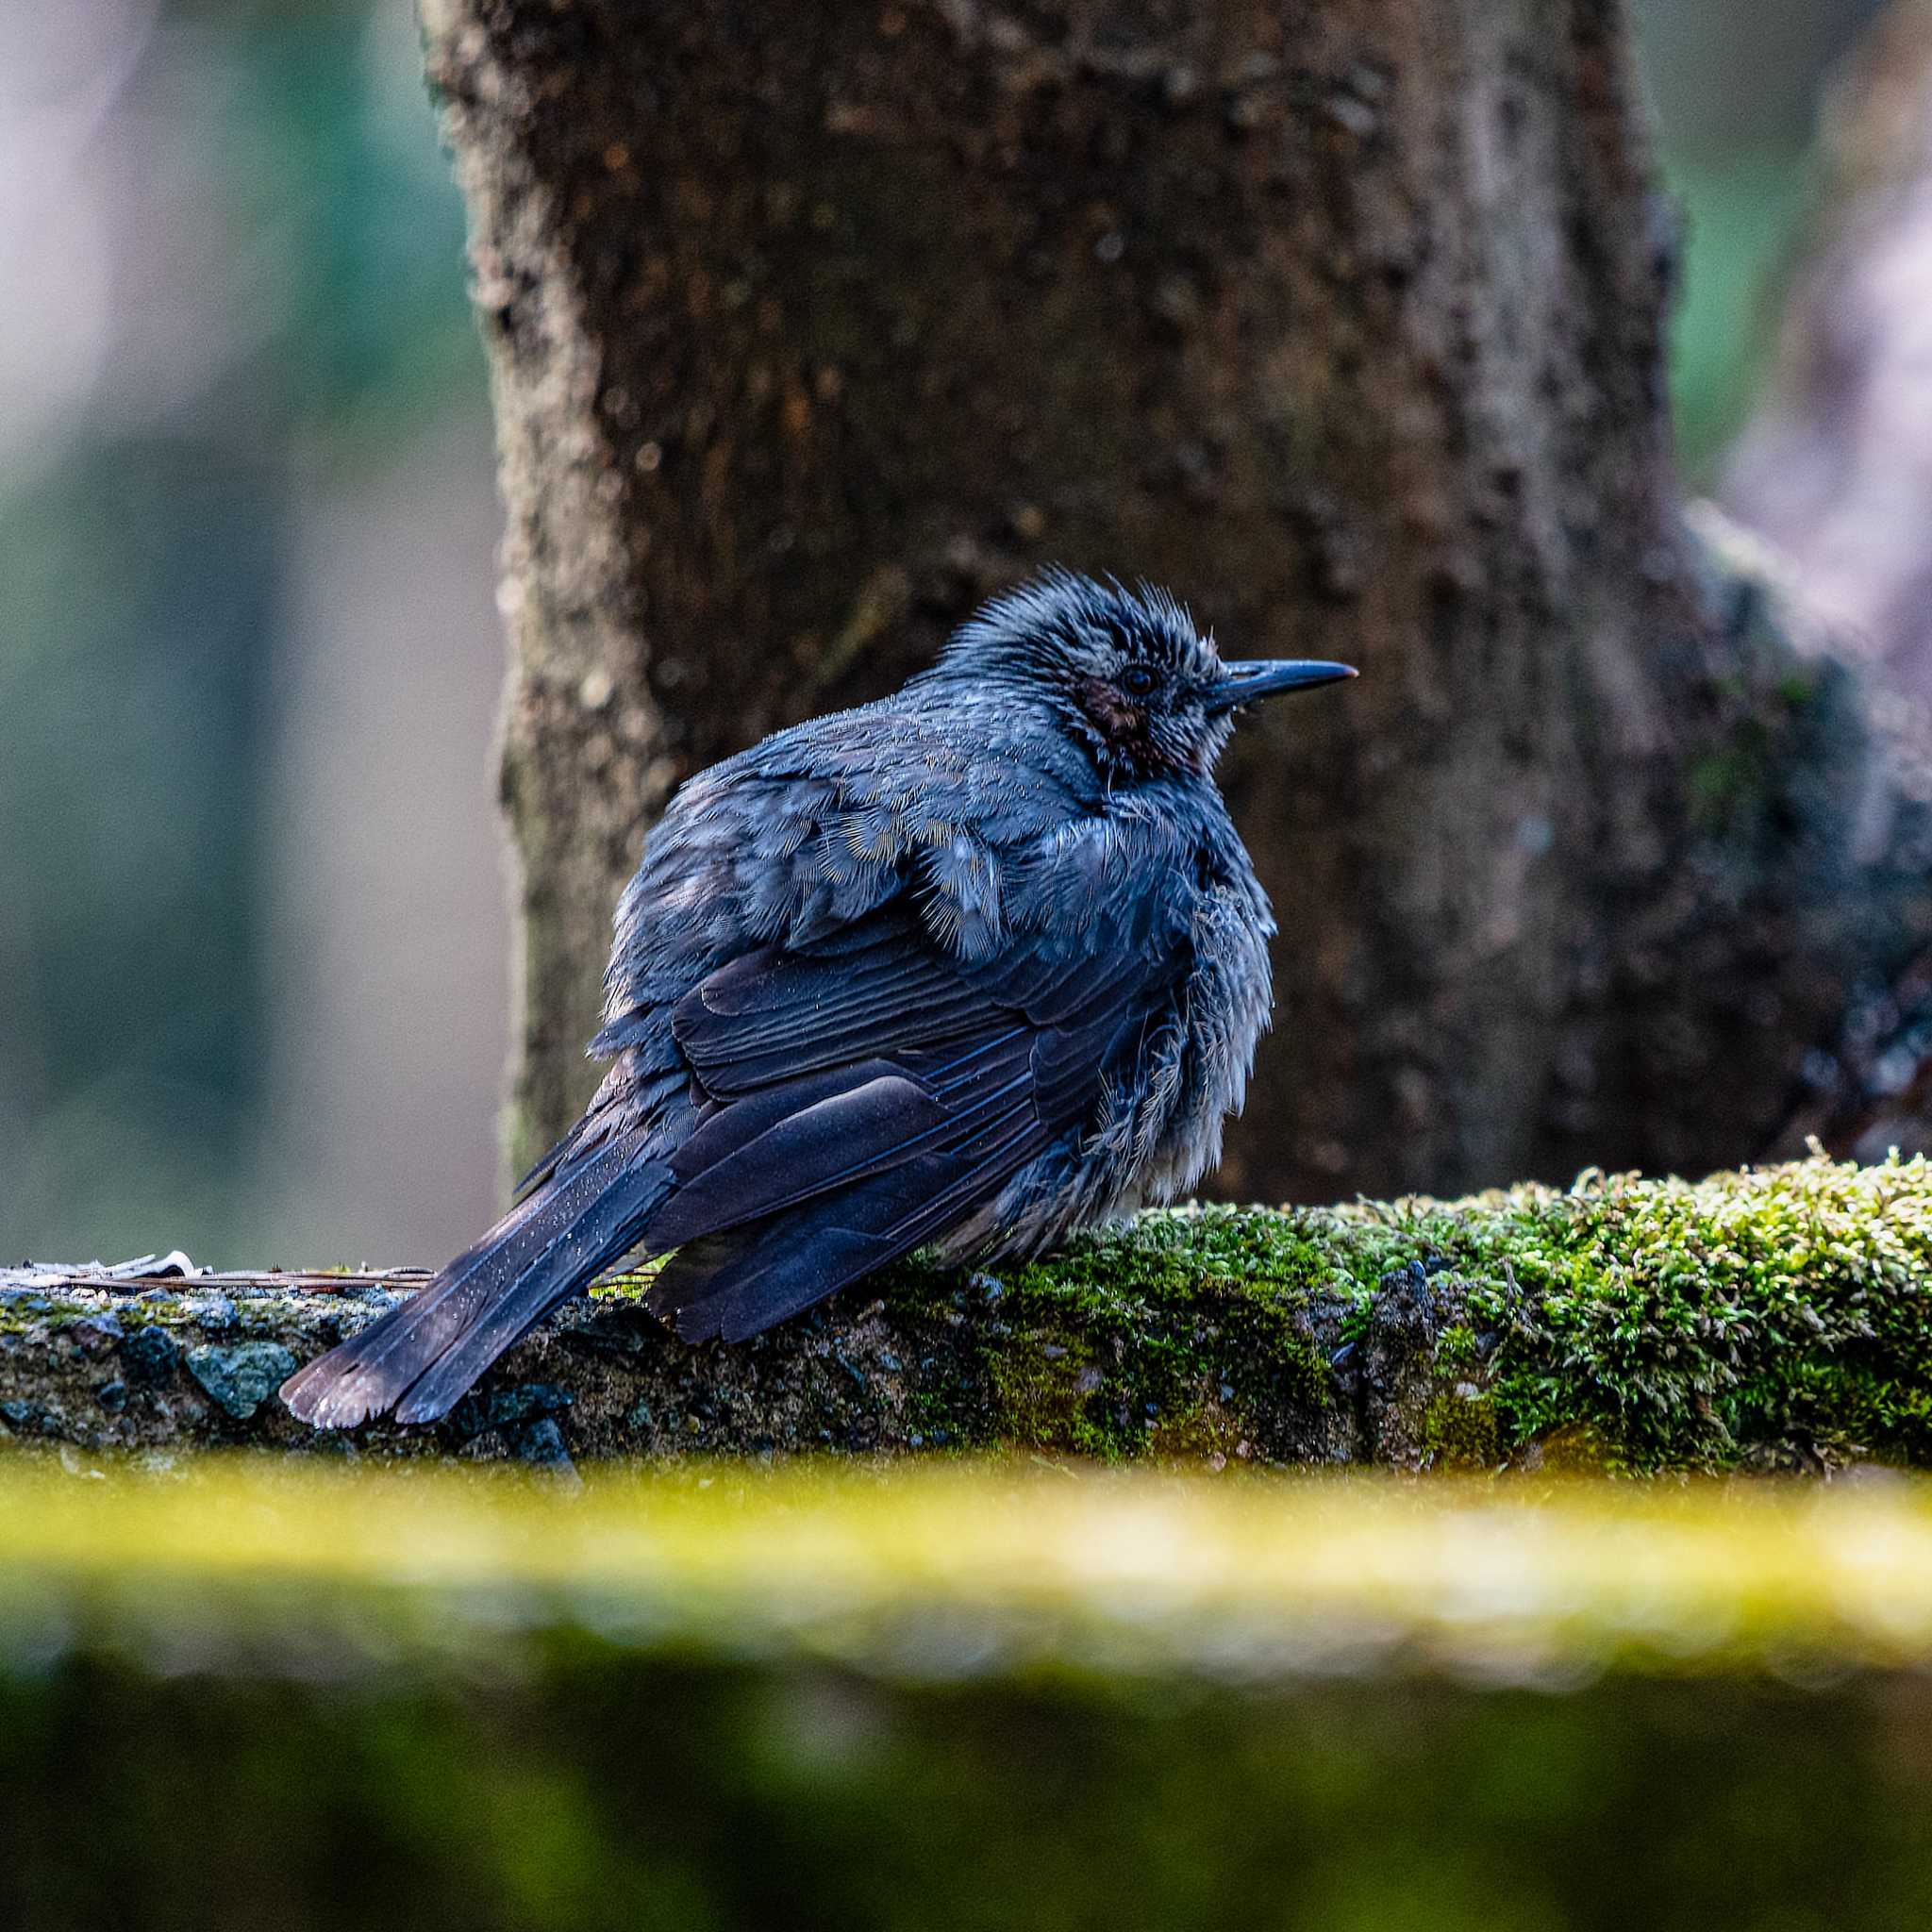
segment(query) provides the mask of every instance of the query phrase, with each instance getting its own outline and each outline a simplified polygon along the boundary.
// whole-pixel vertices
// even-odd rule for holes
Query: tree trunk
[[[1926,891],[1847,676],[1753,634],[1755,604],[1711,581],[1676,522],[1660,341],[1673,249],[1631,92],[1622,9],[1594,0],[1344,0],[1291,10],[1230,0],[985,8],[969,0],[750,5],[714,0],[426,0],[428,62],[471,209],[475,291],[491,350],[510,525],[504,591],[516,651],[504,781],[524,864],[525,974],[514,1151],[526,1156],[568,1123],[595,1077],[577,1056],[593,1024],[611,907],[651,819],[680,777],[780,724],[891,689],[986,591],[1048,560],[1166,581],[1240,654],[1343,658],[1365,673],[1346,693],[1248,726],[1226,768],[1227,792],[1280,916],[1278,1021],[1220,1181],[1232,1193],[1280,1198],[1475,1185],[1601,1164],[1701,1165],[1751,1155],[1786,1113],[1807,1047],[1832,1033],[1862,966],[1904,953]]]

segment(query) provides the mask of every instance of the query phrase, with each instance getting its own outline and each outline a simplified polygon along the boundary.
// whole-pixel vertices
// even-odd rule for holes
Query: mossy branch
[[[914,1264],[745,1346],[686,1348],[643,1308],[634,1277],[608,1284],[517,1348],[443,1425],[323,1437],[296,1424],[273,1397],[281,1377],[421,1281],[420,1275],[237,1275],[112,1280],[99,1271],[37,1269],[0,1274],[0,1428],[14,1441],[88,1453],[244,1443],[391,1457],[443,1454],[570,1465],[572,1456],[833,1453],[872,1457],[1003,1449],[1121,1460],[1479,1468],[1579,1461],[1610,1469],[1819,1468],[1862,1459],[1932,1465],[1932,1170],[1922,1159],[1859,1168],[1816,1159],[1694,1183],[1587,1175],[1567,1191],[1527,1186],[1452,1203],[1417,1199],[1322,1209],[1194,1209],[1144,1216],[1043,1264],[961,1275]]]

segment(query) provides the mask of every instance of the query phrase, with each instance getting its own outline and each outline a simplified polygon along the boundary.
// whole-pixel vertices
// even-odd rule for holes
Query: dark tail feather
[[[917,1247],[979,1202],[991,1198],[1008,1174],[1044,1148],[1048,1137],[1024,1106],[993,1122],[971,1153],[927,1154],[819,1201],[679,1248],[654,1282],[646,1299],[652,1309],[672,1319],[684,1341],[743,1341]]]
[[[319,1427],[347,1427],[394,1408],[401,1422],[431,1422],[445,1414],[493,1361],[554,1308],[636,1245],[674,1181],[665,1163],[639,1160],[636,1141],[628,1137],[602,1149],[576,1170],[552,1179],[511,1210],[484,1240],[452,1262],[424,1290],[292,1376],[280,1393],[295,1416]]]

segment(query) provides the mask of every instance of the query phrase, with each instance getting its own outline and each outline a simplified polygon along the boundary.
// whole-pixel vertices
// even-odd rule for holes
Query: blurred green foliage
[[[1810,188],[1809,154],[1820,100],[1832,74],[1886,3],[1881,0],[1630,0],[1638,69],[1653,108],[1665,186],[1684,217],[1685,240],[1670,374],[1686,481],[1695,490],[1710,486],[1724,448],[1745,419],[1774,328],[1785,271],[1797,245]]]
[[[192,183],[214,184],[214,277],[156,291],[218,338],[242,314],[208,380],[154,399],[154,423],[129,425],[107,398],[86,408],[0,496],[0,705],[8,753],[0,762],[0,1253],[109,1257],[179,1243],[203,1258],[238,1257],[275,1233],[257,1220],[249,1158],[259,1133],[269,1009],[262,944],[274,862],[261,835],[286,641],[292,487],[300,465],[339,465],[399,441],[483,388],[480,357],[462,291],[461,211],[415,68],[413,32],[398,8],[346,4],[164,9],[98,142],[136,173],[187,177],[176,203],[159,187],[139,259],[171,264],[167,221],[208,221]],[[125,289],[115,326],[140,339],[142,291]]]
[[[181,1216],[207,1228],[223,1218],[211,1171],[235,1164],[262,1056],[258,939],[253,913],[262,726],[263,635],[272,624],[277,541],[275,476],[236,456],[217,463],[198,448],[158,439],[87,446],[0,514],[0,715],[9,719],[10,754],[0,761],[0,900],[9,910],[1,948],[9,995],[0,1007],[0,1079],[25,1118],[25,1156],[13,1158],[9,1199],[30,1241],[42,1229],[95,1225],[109,1245]]]
[[[1778,297],[1807,205],[1810,176],[1804,152],[1772,147],[1715,155],[1667,153],[1662,159],[1666,183],[1680,210],[1686,232],[1679,299],[1672,332],[1672,386],[1680,456],[1687,480],[1693,488],[1707,486],[1716,462],[1747,416],[1765,358],[1774,346]]]
[[[340,0],[340,4],[259,12],[227,25],[247,80],[208,137],[215,168],[233,195],[228,216],[239,234],[273,242],[287,319],[250,375],[261,403],[280,425],[322,429],[339,441],[351,430],[395,441],[483,382],[482,360],[462,291],[462,212],[415,64],[415,40],[391,33],[376,39],[369,0]]]
[[[1775,1681],[1612,1679],[1563,1696],[1395,1677],[1274,1691],[1129,1681],[1102,1690],[1058,1681],[895,1685],[794,1662],[639,1657],[586,1637],[556,1642],[534,1674],[421,1686],[146,1674],[112,1656],[63,1662],[38,1679],[0,1686],[0,1785],[19,1847],[0,1873],[0,1905],[18,1932],[104,1932],[120,1925],[224,1932],[441,1932],[875,1928],[882,1932],[1086,1932],[1113,1927],[1257,1926],[1291,1932],[1902,1932],[1932,1922],[1932,1789],[1910,1727],[1928,1716],[1921,1679],[1854,1679],[1809,1690]]]

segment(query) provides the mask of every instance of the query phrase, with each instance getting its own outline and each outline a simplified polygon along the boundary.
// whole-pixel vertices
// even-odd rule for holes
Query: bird
[[[1271,1006],[1272,910],[1213,777],[1238,712],[1259,700],[1355,676],[1351,666],[1320,660],[1227,661],[1170,591],[1053,568],[986,602],[893,696],[790,726],[686,780],[651,830],[617,908],[601,1028],[588,1051],[609,1067],[587,1110],[526,1177],[508,1214],[417,1292],[291,1375],[280,1392],[294,1416],[318,1427],[434,1423],[547,1314],[630,1256],[665,1257],[645,1299],[686,1342],[742,1342],[918,1249],[947,1262],[1029,1260],[1076,1232],[1182,1196],[1220,1158],[1224,1120],[1239,1108]]]

